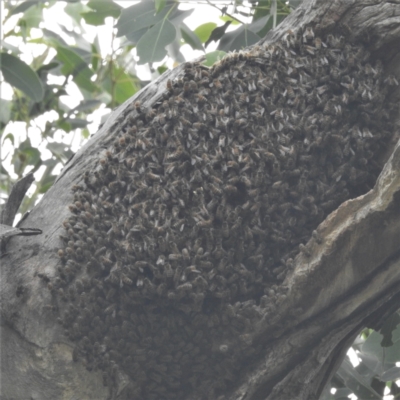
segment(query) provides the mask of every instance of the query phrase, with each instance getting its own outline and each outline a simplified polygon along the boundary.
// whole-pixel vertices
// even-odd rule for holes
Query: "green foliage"
[[[88,120],[98,107],[102,106],[111,109],[121,104],[148,83],[140,80],[136,73],[136,65],[147,63],[154,74],[162,74],[165,70],[165,59],[172,58],[175,64],[186,61],[179,48],[186,43],[193,49],[205,52],[203,45],[221,25],[211,21],[192,29],[185,24],[185,20],[195,9],[183,10],[177,0],[142,1],[125,9],[115,0],[91,0],[86,4],[73,0],[64,2],[36,0],[30,0],[16,4],[12,1],[6,2],[4,24],[14,18],[13,25],[6,30],[0,64],[3,78],[13,89],[12,100],[1,99],[0,128],[7,133],[2,140],[13,146],[9,157],[15,162],[13,174],[5,167],[4,172],[9,184],[28,172],[35,167],[28,162],[39,145],[36,132],[34,141],[20,141],[21,134],[8,132],[7,125],[19,121],[25,124],[25,137],[29,138],[33,127],[40,130],[40,148],[49,150],[55,160],[63,164],[68,157],[60,156],[61,149],[54,155],[50,145],[55,134],[63,134],[65,138],[73,132],[80,132],[82,139],[88,136]],[[222,57],[227,51],[238,50],[259,40],[271,16],[271,3],[261,0],[252,2],[254,7],[244,7],[239,0],[230,10],[210,1],[208,6],[219,10],[223,22],[230,21],[235,29],[222,32],[217,51],[206,54],[205,65],[211,65]],[[114,18],[115,28],[110,34],[111,48],[105,57],[101,54],[98,35],[92,41],[85,37],[85,23],[102,29],[106,22],[106,18]],[[63,10],[56,30],[43,24],[45,13],[61,3]],[[28,48],[33,45],[42,48],[28,63],[21,60],[21,50],[17,40]],[[80,92],[82,101],[73,107],[67,105],[72,82],[76,85],[74,90]],[[278,9],[284,17],[291,11],[284,1],[280,1]],[[240,19],[245,16],[250,22],[243,24]],[[38,193],[45,192],[38,181]],[[48,112],[53,112],[53,117],[49,120]],[[157,62],[162,62],[161,67],[153,64]],[[65,27],[69,24],[73,26],[73,30]],[[33,196],[32,204],[38,199]],[[41,35],[36,35],[39,28]]]
[[[140,88],[139,82],[137,78],[126,73],[123,67],[116,66],[111,69],[110,73],[104,76],[103,86],[107,91],[107,92],[112,94],[112,98],[114,99],[116,104],[121,104],[127,99],[134,95]]]
[[[198,37],[201,42],[204,43],[208,40],[211,35],[212,31],[217,27],[217,24],[212,22],[211,22],[200,25],[194,31],[194,32]]]
[[[329,400],[348,399],[348,395],[353,393],[360,399],[382,399],[386,388],[390,388],[390,394],[397,395],[400,391],[395,381],[400,379],[400,367],[396,366],[400,359],[400,314],[398,311],[388,318],[382,327],[379,333],[370,329],[365,330],[360,338],[356,340],[352,347],[357,353],[360,363],[358,366],[354,367],[347,356],[340,367],[331,383],[332,387],[339,388],[334,395],[330,394],[328,387],[321,399],[322,400]]]
[[[381,347],[390,347],[394,346],[394,341],[400,340],[400,326],[399,328],[400,320],[400,316],[397,312],[390,317],[388,319],[382,327],[380,331],[383,336],[381,343]],[[400,360],[400,354],[398,351],[397,356],[397,360]]]
[[[166,46],[173,42],[176,36],[176,30],[173,24],[167,20],[162,20],[150,28],[141,38],[137,44],[137,53],[140,59],[139,64],[150,63],[157,61],[161,61],[167,54]],[[148,45],[152,42],[152,46]]]
[[[61,73],[66,76],[71,76],[72,78],[79,87],[79,88],[84,89],[90,92],[94,92],[96,90],[96,86],[92,83],[91,78],[94,73],[89,67],[87,63],[81,56],[71,49],[60,45],[56,47],[57,53],[56,59],[59,60],[62,66]]]
[[[36,72],[24,62],[12,54],[4,53],[0,53],[0,68],[5,81],[11,85],[22,91],[33,100],[37,102],[42,101],[44,94],[44,88]]]
[[[211,66],[215,63],[223,59],[226,54],[225,52],[217,50],[206,54],[204,63],[203,64],[207,66]]]
[[[2,78],[12,89],[12,99],[0,98],[0,145],[7,149],[1,156],[6,165],[0,164],[0,188],[3,201],[13,183],[29,171],[43,171],[37,177],[33,195],[25,198],[20,211],[25,212],[51,187],[55,178],[54,170],[67,163],[73,153],[70,144],[80,137],[81,142],[89,136],[88,124],[100,107],[109,111],[123,103],[148,83],[137,77],[137,64],[147,64],[154,77],[166,72],[168,58],[176,64],[185,61],[180,48],[187,43],[192,49],[205,53],[204,64],[210,66],[224,57],[227,52],[241,49],[255,43],[278,24],[295,8],[300,4],[302,0],[249,0],[250,7],[244,6],[242,0],[236,0],[227,7],[216,1],[207,0],[209,7],[220,11],[220,21],[210,21],[191,28],[184,21],[196,8],[195,1],[191,10],[182,10],[178,0],[145,0],[124,9],[118,2],[110,0],[90,0],[86,5],[78,0],[60,1],[28,0],[23,2],[5,1],[3,23],[5,28],[0,67]],[[356,368],[346,359],[330,384],[337,389],[333,396],[328,387],[321,399],[347,399],[352,392],[362,399],[381,399],[386,388],[398,398],[400,391],[394,381],[400,378],[400,369],[394,364],[400,360],[400,316],[396,312],[384,325],[379,333],[366,329],[353,346],[361,361]],[[109,34],[109,47],[106,55],[102,54],[98,33],[93,39],[86,36],[86,25],[104,30],[107,18],[111,18],[115,27]],[[63,9],[57,22],[57,32],[44,22],[44,13],[61,4]],[[218,40],[217,50],[206,52],[204,44],[228,21],[232,21]],[[23,48],[35,48],[35,56],[28,62],[22,60]],[[81,98],[78,104],[70,107],[71,99],[77,92]]]
[[[105,22],[105,18],[108,17],[118,18],[121,11],[121,7],[117,4],[111,1],[107,0],[92,0],[86,5],[94,11],[90,11],[82,13],[81,14],[86,23],[96,26],[103,25]]]
[[[181,28],[181,34],[182,36],[183,44],[187,43],[190,46],[195,50],[204,50],[201,39],[197,33],[196,35],[196,32],[191,30],[186,24],[182,23]]]

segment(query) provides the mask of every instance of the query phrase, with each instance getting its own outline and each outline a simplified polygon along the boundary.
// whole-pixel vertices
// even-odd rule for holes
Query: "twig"
[[[217,9],[222,13],[222,12],[230,18],[244,25],[245,23],[240,20],[232,15],[226,12],[226,11],[224,12],[218,7],[210,2],[211,1],[207,0],[207,4]]]
[[[24,197],[25,197],[27,191],[31,185],[34,180],[33,173],[29,173],[24,177],[17,181],[12,188],[8,199],[0,215],[0,223],[6,225],[12,226],[15,216],[16,215]]]

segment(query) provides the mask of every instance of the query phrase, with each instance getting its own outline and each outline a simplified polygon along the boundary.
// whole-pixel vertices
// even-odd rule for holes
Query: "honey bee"
[[[186,261],[190,261],[190,254],[187,248],[183,248],[182,251],[182,255],[184,260]]]
[[[161,176],[153,173],[152,172],[148,172],[146,175],[147,178],[151,181],[161,181]]]
[[[218,146],[223,147],[225,147],[226,140],[226,136],[225,135],[221,135],[219,138],[218,142]]]
[[[323,47],[327,47],[326,46],[322,41],[320,37],[315,37],[314,42],[315,47],[318,51],[319,50]]]
[[[170,263],[165,263],[164,270],[164,272],[163,272],[166,278],[172,278],[174,274],[174,270],[172,268]]]
[[[137,101],[134,103],[134,107],[137,113],[140,114],[141,114],[143,110],[142,111],[142,106],[141,101]]]
[[[134,284],[133,283],[132,279],[131,279],[124,274],[122,274],[120,283],[120,287],[122,287],[122,284],[130,285]]]
[[[223,191],[229,195],[234,195],[238,193],[238,190],[236,186],[229,184],[223,186]]]
[[[214,197],[210,200],[210,201],[206,206],[207,210],[210,212],[214,211],[218,204],[218,199]]]
[[[139,288],[143,287],[143,278],[137,278],[136,282],[136,286]]]
[[[171,93],[173,93],[173,85],[171,80],[169,79],[168,78],[166,86],[168,91]]]
[[[181,158],[181,157],[184,153],[184,149],[183,146],[178,146],[178,147],[175,152],[171,153],[168,154],[166,158],[169,161],[173,160],[177,160]]]
[[[178,261],[182,260],[183,257],[182,254],[178,253],[172,253],[174,254],[169,254],[168,259],[171,261]]]
[[[194,92],[196,92],[198,89],[197,83],[193,80],[192,79],[189,83],[190,90]]]
[[[200,261],[199,265],[201,266],[199,267],[205,270],[209,270],[214,267],[213,266],[212,262],[208,261]]]
[[[77,208],[75,204],[70,204],[68,207],[70,211],[74,213],[78,213],[79,209]]]
[[[208,228],[212,226],[214,221],[213,218],[207,219],[209,220],[201,219],[198,223],[197,221],[197,226],[200,228]]]
[[[221,89],[223,86],[221,82],[217,79],[214,79],[213,83],[211,84],[214,86],[218,89]]]
[[[185,81],[183,87],[183,93],[186,97],[187,96],[191,93],[191,87],[189,83],[190,82]]]
[[[299,250],[307,257],[310,257],[311,255],[311,254],[309,250],[304,244],[300,244],[299,246]]]
[[[199,93],[196,93],[195,96],[198,102],[198,103],[203,104],[201,103],[206,103],[207,101],[206,97],[203,95]]]
[[[82,210],[83,206],[81,202],[79,201],[75,201],[75,203],[74,203],[77,208],[79,208],[79,210]]]
[[[218,196],[222,195],[223,191],[216,185],[212,184],[214,183],[209,183],[208,186],[213,194],[216,195],[220,195]],[[212,177],[213,180],[213,178],[215,179],[216,177]],[[221,182],[222,184],[222,181]]]
[[[399,84],[399,83],[396,78],[395,76],[391,75],[389,75],[384,81],[384,83],[388,84],[390,86],[398,86]]]
[[[317,230],[313,230],[312,235],[313,238],[317,244],[321,244],[322,243],[322,239],[320,234],[319,234]]]

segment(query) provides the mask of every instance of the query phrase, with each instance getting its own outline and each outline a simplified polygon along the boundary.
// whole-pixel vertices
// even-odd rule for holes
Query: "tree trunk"
[[[392,136],[386,152],[378,154],[386,163],[373,189],[363,195],[343,203],[316,228],[316,232],[295,259],[283,281],[278,280],[261,315],[238,339],[229,335],[223,339],[230,343],[243,342],[244,351],[231,358],[241,366],[235,369],[234,378],[222,392],[214,391],[212,396],[235,400],[278,399],[317,399],[342,361],[347,349],[364,326],[378,328],[385,318],[400,306],[400,172],[399,111],[400,89],[395,84],[390,96],[395,105]],[[1,300],[1,399],[103,399],[128,397],[136,382],[122,369],[115,373],[108,387],[103,386],[103,373],[101,369],[88,371],[82,362],[73,362],[74,342],[64,335],[64,329],[56,322],[59,312],[65,312],[66,305],[46,286],[55,282],[62,262],[56,252],[61,247],[59,235],[64,234],[63,221],[71,214],[67,207],[73,200],[72,185],[82,182],[84,172],[97,168],[99,155],[112,145],[129,118],[163,100],[166,85],[184,75],[187,65],[182,65],[165,74],[114,111],[103,127],[67,164],[53,186],[20,226],[42,229],[43,235],[12,238],[2,259]],[[288,37],[288,32],[300,29],[307,35],[306,27],[312,27],[315,34],[325,38],[330,33],[336,35],[343,32],[358,44],[363,41],[373,60],[381,59],[386,75],[393,74],[400,80],[400,1],[361,0],[345,1],[306,0],[258,45],[272,44]],[[196,392],[196,385],[183,399],[207,398],[203,387]],[[209,346],[217,346],[222,353],[229,348],[218,339]],[[244,61],[238,56],[237,64]]]

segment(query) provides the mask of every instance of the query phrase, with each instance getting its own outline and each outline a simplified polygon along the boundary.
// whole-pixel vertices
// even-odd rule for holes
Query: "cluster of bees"
[[[56,298],[67,303],[60,319],[68,335],[77,345],[74,355],[90,368],[103,368],[105,384],[112,385],[120,370],[132,380],[128,389],[130,399],[183,399],[193,391],[208,399],[219,397],[238,373],[241,358],[257,351],[248,339],[254,324],[268,311],[274,310],[285,297],[281,285],[299,249],[307,253],[306,243],[320,222],[342,202],[371,189],[381,168],[373,158],[386,147],[392,128],[385,100],[388,86],[398,84],[394,77],[384,78],[380,61],[374,63],[363,47],[349,43],[342,37],[331,35],[319,38],[308,28],[297,33],[288,32],[280,42],[229,55],[211,68],[195,63],[188,63],[182,78],[168,83],[162,99],[148,110],[138,101],[122,122],[114,143],[100,158],[95,169],[85,174],[83,183],[74,187],[74,202],[70,205],[71,215],[65,222],[64,247],[58,251],[62,261],[58,276],[49,286]]]

